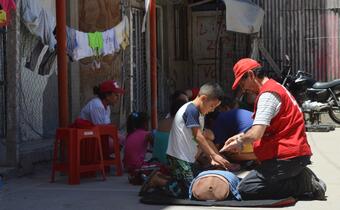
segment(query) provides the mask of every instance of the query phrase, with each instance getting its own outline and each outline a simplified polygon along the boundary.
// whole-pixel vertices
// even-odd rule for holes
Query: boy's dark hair
[[[111,92],[104,92],[106,93],[101,92],[99,86],[94,86],[93,89],[93,93],[98,96],[101,100],[105,99],[106,97],[111,95],[113,93]]]
[[[227,96],[225,96],[221,99],[221,103],[220,106],[223,107],[227,106],[229,109],[233,109],[235,107],[236,103],[236,101],[235,101],[231,98]]]
[[[185,92],[180,90],[176,90],[170,97],[170,101],[173,102],[175,101],[182,95],[186,96],[186,93]]]
[[[209,82],[201,86],[199,91],[199,95],[206,95],[210,101],[211,100],[216,99],[221,100],[223,97],[224,93],[221,87],[218,83]]]
[[[133,112],[128,116],[127,123],[127,133],[128,135],[135,131],[137,129],[147,129],[147,123],[149,119],[147,113],[143,112]]]
[[[183,99],[179,98],[173,101],[172,102],[170,108],[170,116],[173,117],[174,117],[179,109],[186,103],[187,103],[187,101]]]

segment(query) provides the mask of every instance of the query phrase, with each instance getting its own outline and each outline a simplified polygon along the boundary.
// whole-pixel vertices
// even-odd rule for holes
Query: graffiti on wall
[[[241,57],[245,57],[247,54],[247,40],[246,35],[227,31],[224,16],[220,13],[211,12],[194,12],[193,17],[193,30],[192,34],[193,42],[193,68],[194,84],[199,85],[209,81],[218,81],[223,87],[227,87],[227,91],[231,91],[231,85],[234,79],[232,71],[232,67],[236,60]]]

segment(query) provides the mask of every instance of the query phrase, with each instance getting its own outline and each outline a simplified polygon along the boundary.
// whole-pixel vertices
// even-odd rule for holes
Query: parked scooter
[[[312,78],[312,75],[300,70],[294,75],[291,68],[290,59],[286,54],[285,58],[286,62],[285,64],[285,68],[282,74],[282,78],[283,80],[282,85],[286,87],[292,94],[295,98],[302,109],[303,113],[309,113],[310,117],[309,119],[312,124],[320,121],[319,117],[320,113],[324,113],[328,112],[329,115],[332,120],[340,125],[340,79],[335,80],[328,82],[318,82]]]

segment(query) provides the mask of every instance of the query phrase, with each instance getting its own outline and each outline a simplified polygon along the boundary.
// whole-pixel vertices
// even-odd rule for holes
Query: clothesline
[[[107,55],[117,53],[121,48],[125,49],[129,43],[129,24],[128,19],[125,15],[122,21],[114,27],[103,32],[88,32],[88,33],[76,30],[70,27],[67,27],[67,53],[72,61],[76,61],[88,57],[94,58],[92,64],[94,69],[99,69],[101,65],[101,57]],[[41,75],[51,75],[53,67],[56,62],[56,51],[52,49],[42,42],[44,39],[42,39],[34,47],[26,62],[25,67]],[[46,39],[45,40],[52,40],[50,39]]]
[[[41,75],[51,75],[53,67],[56,63],[56,54],[55,47],[57,43],[54,32],[56,27],[55,17],[47,10],[40,5],[37,0],[21,0],[21,4],[20,12],[22,21],[30,32],[39,38],[40,42],[34,46],[30,56],[27,58],[25,67]],[[92,32],[88,33],[77,30],[67,26],[67,52],[72,61],[76,61],[88,57],[93,58],[93,65],[95,69],[100,69],[101,57],[107,55],[117,53],[121,48],[125,49],[129,44],[129,20],[127,16],[123,16],[122,21],[114,27],[102,32]]]
[[[103,56],[117,52],[120,50],[120,47],[124,49],[129,45],[129,21],[127,16],[123,16],[122,20],[119,24],[112,28],[102,32],[85,32],[79,31],[70,27],[67,27],[67,50],[68,54],[72,59],[76,61],[88,57],[96,57]]]

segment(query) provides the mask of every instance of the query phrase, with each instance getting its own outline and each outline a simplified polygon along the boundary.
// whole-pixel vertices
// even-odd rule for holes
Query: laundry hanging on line
[[[104,56],[109,54],[113,54],[119,51],[120,49],[120,45],[116,37],[116,30],[113,28],[110,29],[105,31],[104,31],[102,35],[103,35],[103,43],[104,41],[103,50],[103,54]]]
[[[76,61],[88,57],[93,57],[97,64],[96,66],[100,66],[100,57],[118,52],[121,46],[124,50],[129,44],[129,19],[124,15],[122,21],[116,26],[103,32],[98,32],[88,33],[79,31],[69,27],[66,28],[67,48],[67,53],[71,61]],[[56,57],[56,52],[54,51],[56,43],[56,40],[53,33],[55,26],[55,22],[54,17],[50,15],[42,8],[38,5],[34,4],[31,5],[28,3],[35,0],[22,0],[27,3],[22,5],[26,7],[23,11],[25,16],[23,21],[30,31],[35,35],[40,36],[40,42],[34,47],[26,64],[27,68],[42,75],[49,75],[48,68],[55,63]],[[48,46],[49,52],[46,52],[46,45]],[[39,16],[34,22],[33,19]]]
[[[118,42],[125,51],[126,48],[129,44],[129,21],[127,17],[128,16],[124,16],[122,20],[115,28],[116,33],[116,37]]]
[[[53,32],[56,26],[56,24],[55,17],[51,15],[49,11],[41,6],[38,1],[34,0],[21,0],[21,17],[23,22],[31,33],[39,37],[44,45],[48,45],[50,51],[53,51],[57,42]]]
[[[103,37],[102,32],[91,32],[86,35],[88,35],[88,39],[90,48],[95,52],[93,53],[97,56],[100,55],[102,50],[103,50]]]
[[[28,57],[26,62],[25,67],[29,69],[33,72],[35,72],[42,76],[51,75],[51,74],[54,69],[54,65],[55,65],[57,60],[56,57],[56,51],[52,51],[48,50],[48,46],[43,44],[40,39],[33,49],[30,56]]]
[[[79,31],[68,27],[67,32],[67,51],[72,60],[77,61],[84,58],[97,56],[95,57],[103,56],[115,53],[119,51],[121,46],[124,50],[129,44],[129,21],[127,16],[123,16],[122,21],[116,26],[103,32],[90,32],[88,33]]]

